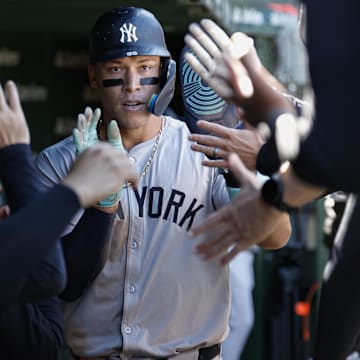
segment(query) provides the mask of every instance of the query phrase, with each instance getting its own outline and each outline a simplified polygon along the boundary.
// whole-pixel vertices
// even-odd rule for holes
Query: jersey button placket
[[[129,192],[129,214],[131,214],[129,220],[129,228],[128,237],[130,241],[126,258],[126,269],[124,293],[123,318],[122,317],[123,326],[122,330],[123,334],[123,352],[126,354],[129,348],[131,349],[136,346],[138,328],[136,324],[137,309],[139,301],[139,292],[137,288],[137,285],[141,275],[141,253],[140,248],[141,240],[143,237],[143,221],[137,217],[135,213],[130,212],[137,207],[137,201],[132,192]]]

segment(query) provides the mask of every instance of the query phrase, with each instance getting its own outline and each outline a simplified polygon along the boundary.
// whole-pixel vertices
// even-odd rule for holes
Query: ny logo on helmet
[[[125,23],[120,27],[121,35],[120,42],[123,43],[125,42],[125,36],[127,36],[127,38],[126,42],[136,42],[138,39],[136,35],[136,33],[137,27],[130,23],[129,24]]]

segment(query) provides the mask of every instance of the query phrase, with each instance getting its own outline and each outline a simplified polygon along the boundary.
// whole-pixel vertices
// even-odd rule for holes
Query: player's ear
[[[96,65],[94,64],[88,64],[88,75],[89,83],[91,88],[98,88],[97,78],[96,71]]]

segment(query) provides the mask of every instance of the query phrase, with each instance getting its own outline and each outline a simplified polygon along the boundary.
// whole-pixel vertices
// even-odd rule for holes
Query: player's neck
[[[136,145],[142,143],[158,136],[159,132],[163,125],[163,121],[162,117],[155,116],[151,116],[147,121],[144,126],[133,128],[127,128],[121,127],[120,129],[123,145],[126,150],[129,150]],[[101,138],[105,139],[104,135],[105,126],[100,129]]]

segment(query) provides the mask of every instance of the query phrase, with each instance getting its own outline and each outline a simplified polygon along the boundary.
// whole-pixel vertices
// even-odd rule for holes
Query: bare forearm
[[[275,229],[265,240],[258,244],[261,247],[265,249],[277,249],[285,246],[289,239],[292,231],[289,215],[284,213],[279,220],[279,222]]]
[[[280,177],[283,183],[284,189],[283,198],[283,202],[287,205],[294,208],[301,207],[306,204],[319,198],[326,192],[326,189],[305,182],[296,175],[291,166],[288,164],[280,170]],[[287,213],[283,213],[279,219],[278,223],[275,229],[259,246],[269,249],[275,249],[284,246],[288,241],[291,234],[291,225],[289,216]],[[273,211],[277,211],[275,208]]]
[[[301,179],[296,175],[291,166],[284,170],[286,171],[280,172],[280,177],[284,185],[284,189],[283,200],[286,204],[292,207],[301,207],[306,204],[312,201],[317,199],[326,193],[327,189],[323,187],[316,186],[312,184],[306,182]]]

